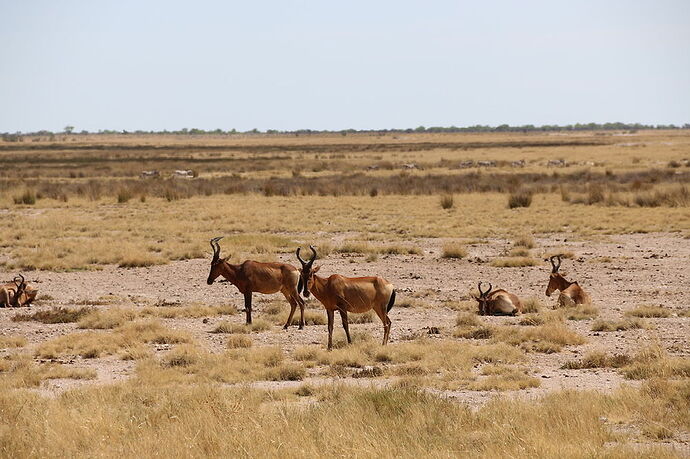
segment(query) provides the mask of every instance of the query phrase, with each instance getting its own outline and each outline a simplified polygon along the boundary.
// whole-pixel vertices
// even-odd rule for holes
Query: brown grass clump
[[[539,265],[537,261],[530,257],[505,257],[503,258],[498,258],[491,261],[491,266],[496,267],[526,267]]]
[[[442,254],[442,258],[450,258],[459,259],[467,257],[468,252],[464,245],[460,243],[456,242],[448,242],[443,245]]]
[[[642,318],[667,318],[671,316],[671,310],[668,309],[661,306],[645,305],[641,305],[636,308],[632,310],[625,313],[626,316]]]
[[[591,304],[582,304],[572,308],[560,309],[560,311],[564,311],[565,315],[568,320],[585,320],[594,318],[599,315],[599,309],[595,306]]]
[[[245,335],[232,335],[228,337],[226,347],[230,349],[247,348],[251,347],[253,343],[251,339]]]
[[[635,318],[625,318],[627,319],[613,320],[598,320],[593,323],[592,327],[592,331],[601,331],[605,332],[618,331],[623,331],[633,329],[637,329],[646,328],[646,324],[640,320]]]
[[[539,326],[522,328],[502,327],[496,329],[492,337],[494,341],[499,341],[520,347],[526,350],[545,353],[551,353],[560,352],[563,346],[570,345],[578,345],[582,344],[586,341],[582,336],[571,330],[562,321],[551,321]]]
[[[449,209],[453,207],[454,203],[454,198],[452,194],[445,194],[447,195],[442,195],[440,199],[440,204],[443,209]]]
[[[526,249],[530,249],[535,248],[536,244],[532,235],[530,234],[524,234],[520,235],[512,242],[515,247],[520,247]]]
[[[690,359],[671,357],[659,344],[655,344],[642,349],[634,356],[631,364],[622,368],[621,371],[626,378],[638,380],[639,379],[662,378],[681,377],[690,378]]]
[[[511,257],[529,257],[531,252],[527,249],[521,247],[517,247],[510,250],[509,255]]]
[[[522,302],[523,308],[522,312],[527,314],[530,313],[537,313],[541,311],[544,307],[543,303],[538,298],[533,296],[528,298]]]
[[[94,379],[97,375],[95,370],[83,368],[55,363],[46,363],[38,364],[25,354],[17,354],[15,355],[7,356],[0,361],[0,384],[6,388],[25,388],[38,387],[43,381],[51,379]]]
[[[518,191],[510,194],[508,198],[508,208],[511,209],[522,207],[528,207],[531,205],[533,196],[532,192],[528,191]]]
[[[60,307],[54,307],[48,310],[41,310],[31,313],[19,313],[14,315],[11,320],[15,322],[26,321],[35,321],[46,324],[67,323],[77,322],[83,317],[92,312],[92,308],[83,308],[75,309]]]
[[[362,313],[348,313],[348,322],[352,324],[358,324],[371,323],[378,319],[376,313],[372,310]],[[328,323],[326,319],[324,319],[324,324]],[[321,315],[325,317],[325,313]]]
[[[109,309],[102,309],[92,310],[79,320],[78,327],[82,329],[112,329],[120,326],[129,321],[135,320],[138,315],[134,309],[116,308],[111,308]]]
[[[481,325],[481,321],[479,319],[476,314],[471,313],[467,312],[459,312],[456,318],[456,326],[477,326]]]
[[[76,355],[86,358],[94,358],[113,354],[141,343],[172,344],[190,342],[191,338],[187,333],[165,328],[157,321],[136,321],[126,323],[116,328],[111,332],[96,331],[80,332],[63,335],[39,345],[35,352],[36,356],[42,358],[57,358],[64,355]]]
[[[6,336],[2,335],[0,338],[0,349],[5,349],[12,348],[23,347],[27,344],[27,340],[22,336]]]
[[[541,383],[539,379],[529,375],[527,371],[510,366],[491,364],[483,367],[481,372],[484,377],[468,385],[468,389],[480,391],[499,391],[520,390],[530,388],[539,387]]]
[[[604,352],[598,351],[593,351],[584,356],[581,360],[570,361],[564,364],[561,368],[566,369],[579,369],[602,368],[621,368],[631,363],[632,359],[627,354],[619,354],[609,355]]]
[[[254,332],[262,332],[270,329],[271,325],[269,322],[263,319],[253,319],[252,324],[247,325],[243,324],[231,323],[227,321],[220,322],[212,332],[213,333],[223,333],[246,334]],[[306,310],[305,315],[306,317]]]

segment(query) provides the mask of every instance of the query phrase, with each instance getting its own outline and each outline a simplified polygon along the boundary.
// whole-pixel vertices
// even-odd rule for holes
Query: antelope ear
[[[313,274],[319,271],[321,267],[322,266],[318,266],[314,267],[311,271],[312,275]]]
[[[227,262],[231,257],[231,255],[227,256],[223,258],[222,257],[222,261]]]

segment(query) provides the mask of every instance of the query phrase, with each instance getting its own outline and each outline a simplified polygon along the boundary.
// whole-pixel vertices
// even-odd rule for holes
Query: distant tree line
[[[235,129],[225,130],[221,129],[209,130],[194,128],[185,128],[178,130],[149,131],[141,130],[130,131],[122,130],[100,130],[96,132],[90,132],[86,130],[75,131],[73,126],[66,126],[62,132],[54,132],[46,130],[31,132],[0,133],[4,141],[23,141],[22,136],[44,136],[53,137],[57,135],[78,135],[97,134],[108,135],[117,134],[121,135],[125,134],[140,135],[146,134],[155,135],[255,135],[259,134],[278,135],[300,135],[339,134],[344,136],[353,134],[453,133],[511,132],[550,132],[626,130],[631,131],[655,129],[659,130],[690,129],[690,123],[686,123],[681,126],[670,124],[664,124],[650,125],[638,123],[632,123],[610,122],[611,123],[580,123],[565,125],[546,125],[536,126],[531,124],[518,126],[503,124],[498,126],[478,125],[463,127],[452,126],[448,127],[430,127],[420,126],[415,128],[399,129],[359,130],[354,129],[336,130],[321,130],[303,129],[290,131],[269,129],[265,131],[254,129],[246,131],[239,131]]]

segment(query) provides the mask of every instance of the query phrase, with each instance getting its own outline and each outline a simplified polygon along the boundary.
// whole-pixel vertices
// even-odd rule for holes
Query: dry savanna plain
[[[75,135],[27,136],[0,141],[0,281],[9,283],[19,272],[40,291],[32,307],[0,308],[0,457],[58,456],[409,457],[688,457],[690,451],[690,130],[529,133],[438,134],[414,133],[307,135]],[[281,261],[297,265],[296,247],[316,246],[321,275],[382,276],[397,290],[389,345],[381,346],[383,327],[375,313],[350,314],[353,343],[348,346],[337,315],[333,351],[327,351],[326,312],[313,296],[307,300],[305,329],[282,329],[290,308],[282,295],[254,295],[253,324],[245,326],[243,296],[229,283],[206,284],[211,258],[210,238],[218,236],[229,260]],[[479,280],[510,291],[523,299],[524,312],[515,316],[480,316],[474,297]],[[548,256],[562,255],[562,273],[590,293],[592,304],[557,308],[557,295],[544,296],[551,269]],[[175,170],[191,170],[190,177],[172,177]],[[142,178],[142,172],[156,170],[159,176]]]

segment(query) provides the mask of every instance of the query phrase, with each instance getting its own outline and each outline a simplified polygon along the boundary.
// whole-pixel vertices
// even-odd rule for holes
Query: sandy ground
[[[433,307],[394,307],[390,314],[392,324],[391,343],[426,332],[430,326],[440,328],[440,337],[451,335],[457,312],[441,306],[445,299],[467,300],[469,291],[480,280],[492,282],[495,288],[505,288],[524,298],[537,297],[550,307],[557,301],[544,295],[550,269],[548,263],[526,268],[496,268],[489,265],[491,259],[504,253],[510,248],[510,241],[492,240],[487,244],[469,245],[469,257],[461,260],[440,258],[444,241],[419,239],[414,243],[423,249],[423,255],[383,256],[373,262],[365,262],[363,256],[332,254],[321,261],[321,274],[378,275],[391,281],[399,292],[397,302],[401,303],[424,291],[427,296],[419,299]],[[690,260],[690,241],[677,234],[656,233],[608,236],[596,241],[583,241],[565,233],[536,239],[535,257],[549,251],[572,251],[576,257],[564,260],[561,269],[569,280],[577,280],[591,295],[602,319],[620,319],[625,312],[641,304],[663,305],[674,310],[690,309],[690,276],[687,265]],[[39,302],[32,310],[57,306],[72,306],[107,295],[115,295],[136,306],[158,301],[175,302],[204,302],[210,304],[231,304],[243,309],[243,299],[234,286],[226,283],[206,284],[210,260],[197,259],[148,268],[124,269],[108,266],[101,271],[60,273],[46,272],[28,272],[28,279],[37,285],[41,294],[53,298]],[[592,320],[568,321],[568,325],[587,338],[587,344],[567,347],[557,354],[530,354],[528,368],[542,383],[539,388],[501,394],[531,397],[562,388],[613,390],[625,381],[614,369],[562,370],[562,364],[594,350],[634,354],[639,347],[657,340],[674,356],[690,356],[690,318],[674,315],[665,319],[646,319],[651,328],[618,332],[591,332]],[[134,373],[135,363],[122,361],[113,356],[99,359],[67,359],[64,363],[95,368],[99,374],[94,381],[55,380],[47,382],[42,392],[53,394],[70,387],[88,384],[102,384],[127,378]],[[24,349],[30,351],[42,341],[77,330],[75,324],[46,325],[34,322],[14,322],[10,320],[17,310],[0,308],[0,335],[24,335],[30,344]],[[304,344],[326,344],[326,326],[291,327],[287,332],[275,325],[270,331],[252,335],[254,345],[278,345],[287,351]],[[209,333],[218,322],[229,319],[225,316],[194,319],[172,319],[164,321],[168,327],[188,330],[197,342],[214,351],[222,351],[227,335]],[[475,406],[494,396],[496,392],[456,391],[444,395]],[[310,377],[301,382],[258,382],[257,387],[293,387],[307,382],[314,384],[329,382],[334,378]],[[382,335],[382,325],[375,319],[374,323],[351,326],[351,330],[364,330],[379,339]],[[335,378],[342,382],[357,384],[386,384],[386,379]],[[267,302],[255,294],[254,317],[259,319]],[[492,317],[485,319],[493,323],[516,324],[519,317]],[[232,322],[243,323],[244,313],[229,317]],[[0,271],[0,279],[11,279],[14,273]],[[297,265],[296,260],[286,254],[280,259]],[[159,345],[154,348],[162,354],[171,346]],[[334,238],[333,243],[353,235],[343,234]],[[320,307],[312,296],[310,307]],[[299,241],[301,235],[289,235]],[[341,327],[336,318],[336,331]]]

